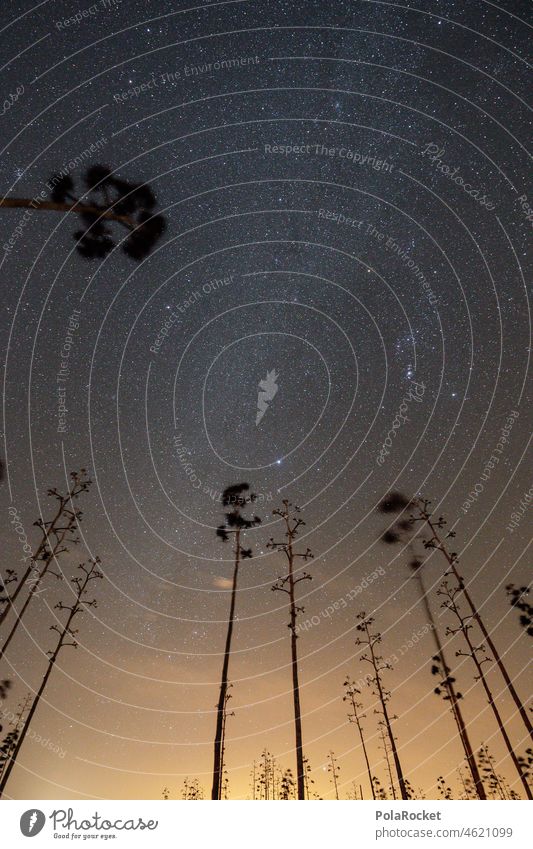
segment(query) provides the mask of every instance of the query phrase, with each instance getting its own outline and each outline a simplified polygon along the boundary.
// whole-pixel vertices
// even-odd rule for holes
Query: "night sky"
[[[4,248],[25,211],[0,209],[4,459],[8,470],[1,488],[4,567],[12,566],[22,554],[7,509],[16,506],[31,541],[37,540],[33,520],[52,511],[46,489],[64,486],[69,471],[87,466],[95,485],[80,499],[82,544],[59,560],[65,582],[49,577],[0,669],[14,684],[6,708],[39,685],[55,635],[48,630],[78,562],[99,554],[106,578],[96,588],[100,606],[81,622],[79,649],[65,648],[32,726],[52,747],[27,739],[8,787],[11,798],[159,798],[165,784],[176,799],[185,775],[210,788],[214,727],[232,573],[231,551],[214,534],[224,515],[219,493],[228,485],[248,481],[263,523],[245,535],[254,555],[242,567],[230,677],[233,684],[226,757],[231,798],[247,798],[251,765],[265,747],[295,772],[288,619],[285,598],[269,589],[285,564],[265,543],[278,532],[271,511],[284,497],[299,505],[307,523],[299,543],[313,548],[312,581],[300,585],[307,620],[317,621],[300,638],[304,745],[320,795],[333,798],[325,761],[331,749],[339,760],[342,797],[356,784],[370,798],[363,758],[342,697],[344,676],[358,678],[367,671],[355,643],[358,611],[372,612],[383,635],[383,655],[400,657],[386,677],[402,764],[413,787],[436,799],[436,777],[443,774],[459,796],[457,769],[463,754],[447,705],[434,695],[428,660],[435,650],[403,550],[379,542],[390,518],[376,513],[377,503],[391,489],[427,496],[455,530],[460,565],[521,695],[527,696],[527,639],[505,593],[505,583],[528,583],[528,511],[510,526],[531,484],[530,264],[527,253],[533,190],[527,183],[528,3],[437,0],[411,2],[246,0],[210,3],[11,0],[3,22],[2,101],[24,89],[2,112],[1,196],[36,197],[54,172],[65,169],[78,183],[89,165],[104,164],[126,179],[151,185],[166,221],[165,232],[148,258],[137,264],[118,247],[102,261],[86,261],[76,252],[74,215],[36,210],[9,251]],[[453,659],[473,744],[486,743],[511,787],[520,788],[469,659]],[[363,687],[368,745],[380,779],[385,781],[373,696]],[[441,634],[451,622],[435,594],[444,566],[434,553],[425,572]],[[498,677],[489,675],[518,752],[528,746]],[[58,429],[58,374],[68,333],[71,341],[63,431]],[[277,391],[257,426],[258,383],[275,371]],[[497,467],[481,478],[512,412],[517,413]],[[405,397],[408,410],[381,464],[379,454]],[[367,578],[366,589],[330,616],[321,614]]]

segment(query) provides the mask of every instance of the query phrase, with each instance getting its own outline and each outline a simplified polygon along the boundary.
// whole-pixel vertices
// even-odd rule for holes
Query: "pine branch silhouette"
[[[149,255],[165,229],[165,220],[162,215],[154,213],[156,198],[151,188],[145,183],[138,184],[119,178],[107,166],[95,165],[86,170],[82,186],[77,191],[71,174],[53,174],[48,183],[50,190],[50,200],[46,201],[39,198],[0,198],[0,208],[8,209],[23,208],[35,211],[50,211],[71,213],[77,216],[82,227],[74,233],[77,252],[86,259],[103,259],[118,243],[111,225],[119,226],[128,234],[122,243],[122,250],[132,259],[140,261]]]
[[[529,595],[530,590],[528,586],[515,587],[513,583],[506,585],[506,591],[512,607],[521,612],[519,618],[519,623],[529,636],[533,636],[533,606],[529,604],[526,597]]]

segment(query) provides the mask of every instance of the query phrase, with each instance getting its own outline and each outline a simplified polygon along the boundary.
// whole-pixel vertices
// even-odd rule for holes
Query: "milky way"
[[[342,701],[342,676],[366,673],[355,641],[356,613],[373,611],[383,637],[383,655],[398,658],[388,676],[397,738],[410,782],[433,799],[439,772],[460,792],[455,768],[463,757],[445,704],[433,694],[427,618],[408,573],[406,552],[379,542],[388,521],[375,508],[390,489],[425,495],[455,530],[460,563],[521,693],[527,646],[504,586],[527,582],[527,507],[531,501],[529,256],[533,190],[527,183],[527,4],[421,0],[417,3],[248,0],[199,4],[100,0],[92,4],[11,0],[4,38],[1,188],[3,197],[38,197],[55,171],[70,173],[78,186],[87,167],[101,162],[126,179],[151,185],[167,228],[149,257],[137,264],[118,247],[100,261],[84,261],[76,251],[73,214],[0,209],[4,306],[4,548],[7,567],[21,556],[6,508],[15,505],[31,541],[35,517],[48,511],[46,490],[64,484],[68,472],[85,465],[96,483],[83,501],[82,544],[59,560],[66,580],[87,555],[100,555],[106,577],[97,608],[80,626],[80,647],[64,652],[33,726],[65,755],[27,740],[9,787],[12,798],[158,798],[165,784],[176,797],[185,774],[210,785],[213,734],[232,573],[231,550],[214,535],[223,513],[220,494],[230,483],[250,482],[262,524],[245,535],[254,555],[241,569],[231,673],[233,717],[227,719],[227,764],[231,796],[246,799],[252,761],[267,747],[285,768],[294,761],[287,607],[271,585],[286,569],[281,556],[265,546],[279,530],[271,511],[284,497],[301,506],[306,525],[299,540],[314,551],[313,580],[300,586],[306,628],[299,639],[305,748],[320,795],[333,797],[325,762],[331,748],[339,758],[342,796],[366,781],[360,749]],[[51,577],[3,662],[1,676],[14,680],[12,703],[39,684],[62,586]],[[456,667],[476,747],[487,742],[503,775],[518,792],[517,779],[466,657]],[[432,603],[443,637],[450,621],[435,593],[444,569],[434,554],[426,567]],[[372,694],[363,691],[370,751],[385,781]],[[519,752],[527,747],[511,702],[504,692],[501,706]]]

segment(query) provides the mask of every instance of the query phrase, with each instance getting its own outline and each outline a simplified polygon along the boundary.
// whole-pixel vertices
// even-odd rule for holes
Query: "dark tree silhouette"
[[[372,666],[374,674],[368,681],[369,685],[374,686],[374,693],[379,699],[381,706],[381,712],[387,732],[396,770],[401,795],[403,800],[408,800],[409,797],[396,745],[396,741],[392,730],[391,719],[396,718],[389,715],[387,705],[390,699],[390,692],[385,689],[382,682],[382,672],[392,668],[390,664],[384,661],[382,657],[376,653],[376,648],[381,642],[381,636],[380,632],[372,633],[370,628],[374,621],[373,617],[368,617],[362,612],[358,615],[359,623],[356,629],[364,636],[356,639],[356,645],[367,646],[368,654],[363,654],[361,658]]]
[[[123,251],[132,259],[140,261],[149,254],[164,231],[165,221],[162,215],[154,214],[156,199],[148,184],[136,184],[116,177],[109,168],[101,165],[94,165],[85,172],[83,188],[76,192],[74,181],[70,175],[55,174],[49,179],[50,201],[39,198],[0,198],[0,207],[7,209],[21,208],[73,213],[78,217],[83,228],[76,231],[74,237],[77,241],[77,250],[86,259],[103,259],[117,244],[110,225],[117,224],[129,234],[122,244]]]
[[[486,655],[486,648],[484,644],[475,645],[471,634],[473,617],[469,615],[463,616],[458,600],[462,593],[461,586],[453,585],[446,579],[439,588],[438,593],[444,600],[442,606],[454,615],[459,625],[455,628],[447,627],[447,634],[451,635],[462,634],[469,651],[457,650],[455,656],[462,656],[471,658],[477,671],[476,679],[482,684],[483,688],[508,752],[520,778],[527,798],[533,799],[527,780],[522,771],[520,763],[513,747],[491,690],[483,668],[483,664],[492,662]]]
[[[273,511],[273,515],[280,517],[284,525],[284,531],[282,541],[276,541],[272,537],[266,546],[273,550],[283,552],[286,556],[288,571],[284,577],[279,577],[271,590],[286,593],[289,598],[289,626],[291,642],[291,658],[295,731],[295,742],[297,769],[297,791],[299,800],[305,800],[305,777],[301,715],[297,644],[298,637],[296,630],[297,616],[304,611],[304,607],[296,605],[295,588],[299,582],[312,579],[306,571],[296,575],[295,568],[296,558],[300,558],[305,562],[314,556],[309,548],[302,552],[297,552],[294,548],[294,540],[299,534],[299,528],[306,524],[299,516],[300,508],[291,504],[286,498],[282,503],[282,508],[278,508]]]
[[[77,647],[76,636],[79,630],[72,627],[74,618],[88,608],[94,608],[97,604],[95,599],[89,600],[85,599],[88,585],[92,580],[103,578],[103,574],[100,570],[100,561],[98,557],[89,561],[88,565],[81,564],[78,568],[82,574],[72,579],[74,587],[74,598],[71,605],[64,605],[61,601],[54,607],[60,611],[65,610],[69,612],[64,627],[55,624],[49,627],[60,635],[54,651],[49,652],[50,656],[45,674],[39,689],[36,694],[7,765],[0,781],[0,799],[3,795],[12,770],[16,762],[23,743],[57,660],[60,651],[67,646]]]
[[[459,702],[463,696],[455,690],[455,679],[446,660],[443,647],[433,614],[425,586],[423,572],[425,562],[415,551],[413,536],[414,523],[412,519],[401,517],[382,535],[382,542],[391,545],[404,543],[408,546],[410,553],[409,567],[419,595],[422,601],[426,615],[431,626],[431,631],[437,653],[433,658],[432,674],[441,676],[439,686],[435,688],[434,692],[448,702],[452,713],[479,798],[485,801],[486,795]],[[382,512],[391,513],[400,510],[409,503],[406,497],[398,493],[391,493],[378,509]]]
[[[260,523],[259,517],[246,518],[243,513],[247,506],[255,502],[257,497],[253,494],[248,495],[249,486],[246,482],[226,488],[222,496],[222,505],[228,509],[225,515],[225,522],[217,528],[217,535],[224,543],[233,537],[234,541],[234,567],[231,598],[227,632],[221,678],[220,693],[217,708],[217,716],[214,745],[214,762],[213,771],[212,800],[218,800],[222,799],[222,769],[223,737],[227,699],[229,663],[233,631],[239,568],[241,561],[252,557],[252,548],[242,548],[242,536],[244,532]]]
[[[506,587],[507,594],[510,599],[510,603],[512,607],[521,612],[519,619],[520,624],[526,631],[529,636],[533,636],[533,606],[529,604],[526,598],[530,591],[529,587],[525,586],[517,587],[513,584],[508,584]]]
[[[483,634],[484,640],[504,679],[507,688],[515,704],[529,735],[533,740],[533,727],[522,702],[514,686],[509,674],[474,602],[463,578],[458,569],[458,556],[456,552],[450,552],[441,534],[446,525],[446,520],[441,516],[436,520],[430,509],[430,501],[422,498],[408,499],[402,494],[397,492],[392,492],[381,502],[379,510],[383,513],[399,513],[410,507],[412,512],[409,517],[412,522],[417,522],[429,529],[429,537],[424,539],[424,545],[427,550],[435,550],[441,553],[447,564],[447,569],[454,575],[474,618]],[[456,535],[453,530],[446,534],[446,539],[453,539]]]
[[[361,719],[365,718],[365,714],[361,713],[363,706],[361,702],[357,701],[357,697],[361,695],[361,691],[356,686],[349,676],[344,680],[345,694],[342,700],[350,703],[353,712],[348,714],[349,722],[354,723],[357,727],[367,770],[369,783],[373,799],[376,799],[370,764],[361,723]]]

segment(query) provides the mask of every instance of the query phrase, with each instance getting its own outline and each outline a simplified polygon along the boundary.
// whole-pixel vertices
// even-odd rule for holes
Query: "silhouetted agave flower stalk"
[[[78,527],[83,515],[82,511],[72,505],[72,499],[77,497],[80,493],[88,490],[91,482],[87,477],[84,470],[80,474],[76,472],[72,473],[73,485],[67,496],[61,496],[56,490],[50,491],[59,501],[64,503],[63,510],[56,524],[46,530],[42,522],[35,523],[45,531],[48,547],[43,550],[40,557],[42,564],[39,568],[36,562],[33,563],[33,575],[28,579],[29,591],[25,601],[20,610],[16,611],[15,621],[0,650],[0,659],[4,656],[33,598],[38,592],[43,580],[48,573],[61,581],[62,575],[50,569],[51,563],[56,563],[60,555],[69,551],[69,546],[79,545]]]
[[[373,782],[375,789],[375,798],[379,800],[386,800],[388,797],[385,788],[382,787],[381,783],[377,777],[373,775]]]
[[[368,654],[364,653],[360,659],[369,663],[374,671],[374,675],[367,682],[375,687],[374,693],[379,699],[381,706],[381,712],[388,736],[393,757],[402,799],[408,801],[409,797],[396,745],[396,741],[392,730],[391,719],[396,718],[390,716],[387,707],[390,697],[390,692],[385,689],[382,682],[382,672],[392,668],[390,664],[384,661],[382,656],[377,654],[376,648],[381,642],[381,636],[379,632],[372,633],[371,626],[375,620],[371,617],[367,617],[365,612],[360,612],[357,617],[360,621],[356,629],[363,635],[356,640],[356,645],[367,646]]]
[[[273,550],[282,552],[286,556],[288,570],[286,576],[278,578],[277,582],[272,586],[272,590],[282,592],[289,596],[289,626],[291,642],[291,659],[293,690],[293,698],[295,729],[295,744],[297,767],[297,788],[299,800],[305,800],[305,774],[302,732],[297,643],[298,636],[296,630],[297,616],[305,610],[302,606],[297,605],[295,591],[297,585],[301,582],[307,580],[312,580],[311,575],[304,571],[300,574],[295,573],[295,562],[298,557],[305,562],[314,556],[308,546],[305,551],[299,552],[295,550],[294,541],[299,533],[299,529],[306,524],[299,516],[300,509],[284,499],[281,507],[274,510],[273,515],[280,517],[284,526],[283,540],[277,542],[272,537],[266,546]]]
[[[294,794],[295,784],[293,775],[291,769],[287,768],[283,773],[281,781],[280,792],[280,800],[289,800],[294,798]]]
[[[384,721],[382,719],[378,721],[378,729],[382,742],[381,747],[383,751],[385,763],[389,780],[389,788],[391,792],[393,800],[397,799],[396,791],[395,787],[390,758],[390,744],[387,740],[387,733]]]
[[[459,625],[455,628],[447,627],[447,634],[453,636],[460,633],[463,637],[468,647],[468,651],[458,650],[455,655],[471,658],[475,666],[477,673],[476,677],[481,683],[510,757],[516,769],[528,799],[533,799],[533,795],[511,742],[496,703],[482,665],[491,661],[486,655],[486,649],[484,645],[475,645],[471,636],[472,618],[469,614],[463,617],[458,599],[462,594],[461,587],[452,585],[446,579],[439,588],[438,593],[444,600],[442,606],[454,615]]]
[[[482,633],[486,644],[501,673],[511,697],[528,732],[529,736],[533,739],[533,727],[509,674],[474,602],[463,578],[458,569],[458,558],[457,553],[449,550],[441,534],[446,525],[445,519],[441,516],[436,520],[430,509],[431,502],[424,498],[407,499],[402,493],[392,492],[385,497],[380,504],[378,509],[382,514],[400,513],[408,508],[412,511],[408,519],[414,523],[418,522],[429,529],[430,535],[423,540],[426,549],[439,551],[446,560],[448,570],[453,574],[474,618]],[[446,534],[446,539],[454,539],[455,531],[451,531]]]
[[[115,224],[123,228],[128,235],[122,243],[122,250],[132,259],[140,261],[149,254],[164,231],[165,223],[163,216],[154,213],[156,199],[149,185],[132,183],[116,177],[110,169],[101,165],[94,165],[85,172],[84,188],[76,193],[74,181],[70,174],[55,174],[49,179],[50,201],[43,198],[0,198],[0,207],[5,209],[24,208],[34,211],[50,211],[71,213],[77,216],[83,225],[74,235],[78,252],[86,259],[102,259],[117,245],[111,225]]]
[[[276,763],[275,759],[267,749],[263,749],[260,760],[259,773],[257,779],[257,783],[256,798],[266,800],[275,799],[275,780]]]
[[[348,714],[348,718],[350,722],[355,724],[358,730],[361,744],[366,765],[369,783],[373,799],[376,799],[375,791],[369,759],[361,723],[361,719],[365,718],[365,714],[361,713],[363,707],[362,703],[356,699],[361,693],[349,676],[344,680],[345,694],[342,700],[350,703],[353,712]]]
[[[212,800],[222,799],[223,755],[223,741],[227,702],[229,664],[234,622],[239,569],[241,561],[252,557],[252,548],[242,548],[242,534],[260,523],[260,517],[247,518],[242,514],[246,507],[256,501],[256,495],[248,494],[249,486],[246,482],[226,488],[222,495],[222,503],[226,510],[224,523],[218,527],[216,533],[218,538],[226,543],[232,536],[234,541],[234,565],[230,609],[221,678],[220,693],[217,708],[217,716],[214,745],[214,755]]]
[[[204,796],[203,790],[197,778],[190,780],[187,776],[183,782],[182,791],[181,795],[183,800],[190,801],[203,800]]]
[[[506,800],[510,798],[510,794],[508,790],[505,786],[504,780],[496,772],[494,760],[489,751],[487,745],[482,745],[478,751],[478,758],[480,766],[488,785],[490,791],[493,795],[493,797],[497,797],[501,800]]]
[[[318,799],[320,798],[316,792],[312,790],[311,785],[315,785],[315,781],[312,777],[312,769],[309,760],[309,758],[304,755],[303,759],[304,769],[304,778],[305,798],[309,799],[313,798]]]
[[[441,676],[440,685],[433,691],[450,704],[450,710],[455,721],[478,797],[486,801],[486,795],[459,702],[462,697],[455,689],[455,681],[445,657],[444,651],[426,590],[423,577],[424,560],[416,554],[413,541],[413,533],[414,523],[412,519],[401,517],[382,536],[382,541],[386,544],[407,544],[410,552],[409,566],[413,579],[416,583],[431,630],[437,653],[433,658],[432,674]],[[379,507],[381,513],[396,513],[409,505],[408,499],[400,493],[390,493]]]
[[[83,492],[87,492],[92,482],[88,476],[86,470],[83,468],[70,474],[71,481],[67,491],[62,493],[53,487],[46,493],[57,501],[57,509],[52,519],[47,521],[40,518],[33,524],[41,530],[41,539],[31,556],[29,564],[13,591],[7,595],[5,605],[0,615],[0,626],[12,610],[16,617],[15,625],[2,649],[3,653],[27,607],[53,559],[53,551],[56,546],[58,554],[63,542],[77,543],[76,528],[82,514],[73,504]],[[17,612],[14,604],[23,588],[29,589],[29,595],[21,611]],[[36,565],[40,560],[44,564],[40,569]]]
[[[476,798],[478,797],[474,784],[470,776],[464,776],[462,771],[460,767],[457,767],[457,772],[460,781],[463,788],[464,794],[461,798],[465,800]]]
[[[328,754],[328,763],[327,770],[331,776],[330,780],[333,786],[334,790],[335,799],[339,801],[339,795],[338,780],[340,769],[336,758],[332,750]]]
[[[463,695],[455,690],[455,684],[456,680],[451,673],[450,668],[446,665],[442,650],[432,658],[431,674],[439,677],[438,685],[434,688],[434,693],[450,703],[450,708],[457,725],[460,737],[465,753],[466,760],[469,767],[478,799],[487,800],[485,790],[473,752],[470,740],[459,703]]]
[[[451,787],[446,785],[445,777],[439,776],[437,780],[437,789],[441,798],[447,800],[453,799],[452,791]]]
[[[74,598],[71,605],[64,605],[61,601],[54,607],[60,611],[68,610],[68,617],[63,627],[56,624],[49,627],[60,635],[54,651],[49,652],[50,656],[45,674],[22,727],[15,747],[9,759],[0,781],[0,797],[2,796],[37,708],[42,697],[61,650],[68,646],[76,648],[78,630],[73,627],[75,617],[87,609],[97,607],[96,599],[87,600],[86,596],[89,583],[94,580],[103,578],[103,574],[100,570],[100,561],[98,557],[89,561],[88,565],[82,564],[77,568],[82,573],[71,581],[74,586]]]

